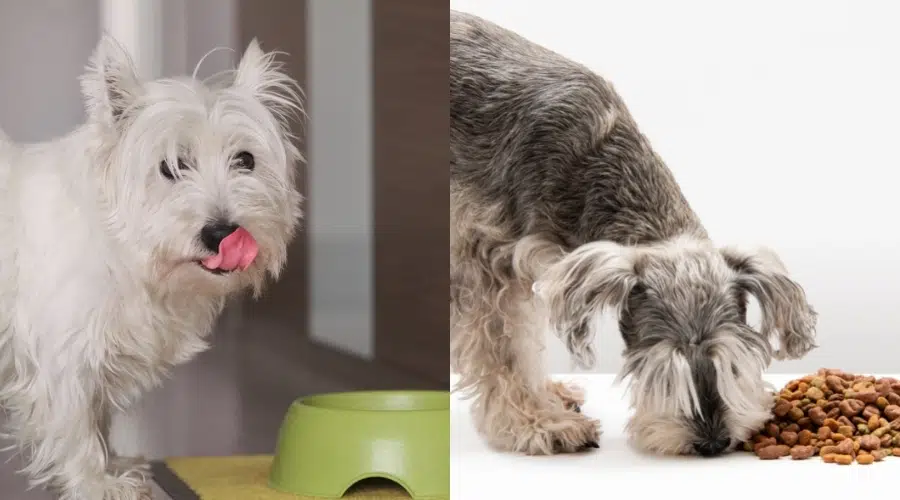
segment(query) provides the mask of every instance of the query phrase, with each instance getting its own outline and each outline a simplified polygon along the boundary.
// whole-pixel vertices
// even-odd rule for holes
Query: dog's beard
[[[710,359],[715,368],[715,400],[719,403],[714,415],[704,409],[691,365],[682,355],[670,351],[662,346],[656,346],[640,353],[633,353],[618,381],[626,380],[633,414],[625,428],[627,433],[637,448],[664,454],[695,454],[695,444],[712,439],[729,439],[728,451],[751,436],[771,417],[773,387],[762,379],[765,355],[755,355],[753,350],[735,340],[725,338]]]

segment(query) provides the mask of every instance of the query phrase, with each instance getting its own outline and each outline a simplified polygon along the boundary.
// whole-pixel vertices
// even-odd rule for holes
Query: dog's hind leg
[[[504,450],[536,454],[547,454],[578,451],[587,447],[597,447],[600,431],[598,422],[578,412],[582,397],[574,388],[549,381],[543,370],[544,324],[541,311],[536,308],[527,280],[516,278],[516,262],[523,262],[519,250],[530,249],[529,241],[497,246],[482,251],[451,253],[451,364],[461,376],[457,388],[474,398],[472,409],[477,429],[492,446]],[[481,241],[473,244],[487,245]]]

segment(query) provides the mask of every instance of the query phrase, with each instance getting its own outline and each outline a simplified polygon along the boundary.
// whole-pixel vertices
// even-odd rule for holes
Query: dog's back
[[[704,233],[671,173],[639,130],[624,103],[611,84],[587,68],[495,24],[466,13],[452,12],[450,23],[450,171],[452,199],[495,206],[494,225],[512,240],[535,232],[548,235],[568,247],[599,239],[638,243],[662,239],[687,231]]]

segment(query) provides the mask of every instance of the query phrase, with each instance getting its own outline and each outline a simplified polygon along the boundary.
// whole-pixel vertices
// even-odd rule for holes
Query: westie
[[[248,46],[236,70],[206,83],[189,78],[140,81],[127,52],[107,35],[100,42],[81,81],[88,115],[87,122],[66,136],[42,144],[18,145],[0,136],[0,229],[5,239],[0,248],[0,404],[7,413],[7,432],[27,462],[23,470],[34,484],[56,491],[63,500],[149,499],[148,466],[141,460],[114,456],[107,441],[110,413],[128,408],[142,392],[159,384],[170,367],[187,361],[208,347],[207,338],[228,297],[247,289],[258,297],[268,277],[277,280],[301,215],[301,196],[295,188],[296,165],[302,160],[288,124],[302,115],[300,90],[270,53],[264,53],[255,40]]]

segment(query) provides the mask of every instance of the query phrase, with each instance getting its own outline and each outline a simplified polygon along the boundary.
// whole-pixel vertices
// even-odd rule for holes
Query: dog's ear
[[[547,308],[551,328],[566,344],[569,351],[581,367],[590,368],[595,364],[595,356],[591,345],[594,337],[594,326],[600,313],[607,309],[620,310],[638,279],[636,267],[639,254],[636,248],[621,245],[611,242],[594,242],[580,246],[553,264],[537,279],[532,288],[537,297],[542,300]]]
[[[138,97],[142,87],[136,74],[133,61],[124,47],[108,34],[104,34],[95,50],[85,73],[81,79],[82,91],[85,97],[88,115],[94,120],[113,126]]]
[[[799,359],[816,347],[815,341],[817,313],[808,303],[804,289],[788,276],[788,271],[779,257],[770,249],[762,247],[754,249],[740,249],[736,247],[725,247],[720,250],[726,262],[737,274],[736,281],[739,287],[755,297],[759,303],[762,315],[761,334],[770,339],[776,334],[781,348],[775,353],[775,359]]]
[[[282,126],[289,130],[289,122],[302,114],[302,92],[297,82],[284,71],[283,64],[276,60],[277,52],[264,52],[257,39],[253,38],[242,56],[235,74],[234,86],[246,90],[271,111],[282,122]]]

